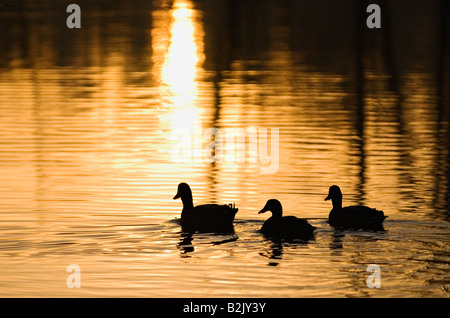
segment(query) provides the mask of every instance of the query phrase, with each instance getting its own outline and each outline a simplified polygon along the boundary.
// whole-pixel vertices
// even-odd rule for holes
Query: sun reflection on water
[[[204,57],[203,50],[203,31],[201,26],[198,22],[198,12],[195,10],[191,1],[181,0],[176,0],[167,15],[160,16],[152,33],[157,35],[153,39],[154,51],[159,53],[159,56],[155,56],[154,60],[159,67],[154,68],[159,72],[156,76],[161,85],[160,93],[162,101],[160,119],[163,125],[170,129],[184,127],[190,129],[198,119],[201,111],[194,105],[198,95],[198,79],[201,75]],[[168,22],[170,24],[169,39],[164,39],[164,32]]]

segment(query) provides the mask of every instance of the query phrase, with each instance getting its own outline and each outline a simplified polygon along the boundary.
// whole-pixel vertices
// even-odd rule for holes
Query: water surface
[[[103,296],[152,297],[449,297],[450,290],[449,155],[450,151],[449,100],[449,21],[440,1],[429,1],[412,5],[385,4],[382,30],[370,30],[364,27],[365,11],[357,1],[346,1],[345,7],[332,1],[263,1],[257,6],[251,2],[174,0],[170,1],[136,1],[112,6],[102,2],[78,1],[82,9],[82,29],[67,29],[65,5],[55,1],[2,2],[0,13],[0,281],[0,296],[89,297]],[[200,126],[202,131],[235,129],[278,132],[278,166],[270,173],[261,173],[268,163],[250,147],[251,138],[231,149],[238,156],[244,147],[245,162],[225,157],[215,163],[195,156],[195,135]],[[235,203],[239,210],[235,223],[235,234],[183,234],[177,222],[182,202],[172,200],[179,182],[191,184],[195,203]],[[332,204],[323,201],[331,184],[339,184],[344,193],[344,205],[364,204],[386,211],[385,231],[335,231],[326,221]],[[285,214],[307,218],[317,229],[314,238],[306,242],[277,242],[264,238],[258,231],[267,215],[257,213],[271,197],[282,201]],[[67,288],[67,268],[72,263],[81,268],[81,288]],[[381,288],[369,288],[366,283],[370,263],[381,267]],[[186,152],[180,152],[180,131],[186,132]],[[266,154],[274,159],[269,137]],[[420,32],[409,32],[411,20]],[[202,152],[211,140],[201,140]]]

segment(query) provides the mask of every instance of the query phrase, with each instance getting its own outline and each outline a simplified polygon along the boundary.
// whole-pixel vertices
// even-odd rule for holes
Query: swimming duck
[[[180,221],[183,231],[188,232],[192,232],[196,231],[203,232],[212,232],[221,233],[234,232],[233,222],[235,215],[238,211],[234,204],[223,205],[213,204],[198,205],[194,207],[193,202],[192,191],[187,183],[179,183],[177,193],[172,199],[176,199],[181,198],[183,205],[181,216],[181,221]]]
[[[272,211],[272,216],[266,220],[261,229],[261,231],[265,236],[277,238],[291,239],[300,238],[304,238],[311,237],[315,227],[309,224],[306,220],[298,218],[294,216],[282,216],[282,205],[278,200],[274,199],[269,199],[266,204],[262,210],[257,213],[259,214],[264,213],[268,211]]]
[[[384,215],[383,211],[378,210],[365,206],[354,206],[342,207],[342,193],[338,185],[332,185],[329,189],[329,193],[325,200],[332,200],[333,207],[329,215],[329,222],[333,227],[343,229],[382,229],[382,223],[387,216]]]

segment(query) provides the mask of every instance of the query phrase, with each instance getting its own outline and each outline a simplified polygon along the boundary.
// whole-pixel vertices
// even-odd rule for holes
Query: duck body
[[[382,222],[388,217],[384,215],[384,212],[376,209],[365,206],[354,206],[342,207],[342,193],[339,187],[334,185],[330,187],[329,194],[325,200],[332,200],[333,208],[329,214],[329,224],[334,227],[340,229],[364,229],[383,230]]]
[[[234,204],[223,205],[213,204],[198,205],[194,207],[191,189],[187,183],[179,183],[177,194],[174,197],[174,199],[181,198],[183,205],[183,210],[182,210],[180,223],[184,232],[204,232],[227,233],[234,232],[234,228],[233,223],[235,215],[238,211]]]
[[[266,220],[261,229],[261,232],[265,235],[269,237],[281,238],[292,239],[299,238],[303,238],[307,237],[311,235],[315,229],[315,227],[309,224],[306,220],[298,218],[294,216],[284,216],[286,217],[277,218],[271,217],[267,220]]]
[[[267,237],[280,238],[289,240],[294,239],[303,239],[311,237],[315,229],[315,227],[310,224],[306,220],[298,218],[294,216],[282,216],[282,207],[280,202],[275,199],[269,199],[262,210],[258,212],[259,214],[268,211],[272,211],[272,216],[265,221],[260,231]]]
[[[187,211],[183,211],[180,222],[180,223],[184,232],[206,232],[227,233],[234,232],[234,228],[233,223],[236,212],[239,210],[232,205],[204,204],[206,205],[198,205]]]

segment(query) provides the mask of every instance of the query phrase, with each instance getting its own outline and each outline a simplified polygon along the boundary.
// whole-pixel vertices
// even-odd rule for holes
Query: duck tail
[[[235,215],[238,211],[238,208],[235,208],[235,203],[233,202],[234,203],[230,203],[227,205],[232,213],[233,211]]]

